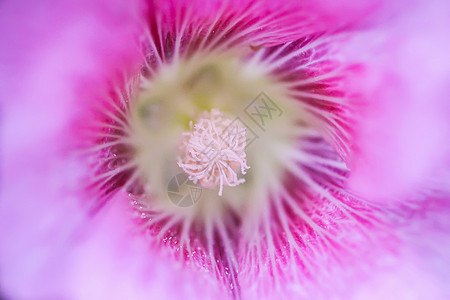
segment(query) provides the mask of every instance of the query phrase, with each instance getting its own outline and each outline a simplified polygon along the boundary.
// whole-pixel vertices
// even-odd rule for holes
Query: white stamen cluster
[[[219,185],[219,196],[222,196],[223,188],[224,185],[233,187],[245,182],[245,179],[238,179],[237,171],[240,169],[242,174],[246,174],[247,169],[245,149],[246,147],[246,129],[241,126],[238,120],[224,119],[222,114],[218,109],[213,109],[210,113],[205,111],[196,124],[190,123],[191,130],[183,133],[179,151],[178,164],[195,184],[200,183],[201,187],[214,188]]]

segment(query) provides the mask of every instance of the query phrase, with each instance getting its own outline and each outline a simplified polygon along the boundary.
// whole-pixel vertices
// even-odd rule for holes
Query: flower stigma
[[[242,174],[246,174],[247,169],[245,149],[246,145],[246,129],[242,127],[231,119],[223,119],[220,111],[213,109],[211,113],[205,112],[203,117],[194,125],[190,122],[191,131],[183,133],[182,142],[180,146],[180,157],[178,157],[178,164],[195,184],[199,182],[202,187],[209,187],[213,188],[220,184],[218,196],[222,196],[224,184],[233,187],[245,182],[245,179],[238,179],[236,171],[240,169]]]

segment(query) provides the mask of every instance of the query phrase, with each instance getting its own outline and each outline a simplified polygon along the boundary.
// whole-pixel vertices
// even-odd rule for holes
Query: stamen
[[[194,183],[200,183],[201,187],[214,188],[220,184],[218,196],[222,196],[223,188],[224,185],[233,187],[245,182],[245,179],[238,179],[237,171],[240,169],[242,174],[246,174],[247,169],[245,147],[246,149],[246,128],[241,127],[239,122],[224,118],[222,113],[218,109],[214,109],[210,112],[204,112],[202,116],[196,124],[190,123],[191,130],[182,134],[182,139],[179,149],[178,164]]]

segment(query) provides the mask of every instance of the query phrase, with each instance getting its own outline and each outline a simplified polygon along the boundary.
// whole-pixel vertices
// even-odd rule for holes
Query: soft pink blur
[[[344,47],[343,54],[347,62],[364,62],[365,72],[361,77],[352,79],[353,88],[360,94],[355,105],[361,107],[357,116],[354,157],[351,165],[352,171],[350,185],[353,189],[372,200],[383,199],[403,199],[418,191],[432,188],[449,191],[448,183],[450,179],[448,172],[450,149],[450,123],[449,119],[450,107],[448,100],[450,81],[450,61],[447,56],[450,51],[450,41],[447,30],[450,26],[450,6],[447,1],[408,2],[401,5],[402,1],[395,4],[401,8],[392,9],[390,14],[379,17],[377,26],[363,31],[357,31]]]

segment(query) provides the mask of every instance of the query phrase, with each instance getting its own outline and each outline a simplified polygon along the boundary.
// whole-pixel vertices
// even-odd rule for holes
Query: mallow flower
[[[0,6],[1,157],[0,252],[0,294],[5,299],[441,299],[449,298],[449,177],[449,80],[450,76],[449,5],[447,1],[315,1],[218,0],[46,1],[1,1]]]

